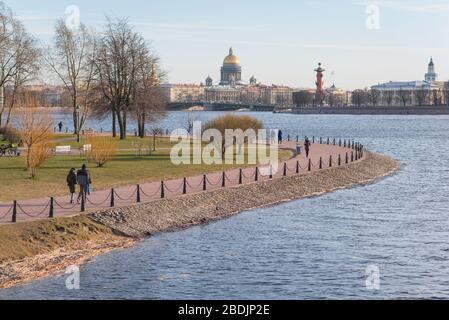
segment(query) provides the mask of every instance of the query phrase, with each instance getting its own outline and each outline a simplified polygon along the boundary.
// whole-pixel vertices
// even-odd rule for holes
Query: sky
[[[314,87],[314,70],[320,61],[325,69],[325,86],[335,85],[344,89],[364,88],[382,82],[423,80],[431,55],[440,80],[449,81],[449,0],[383,0],[375,1],[353,0],[221,0],[39,0],[3,0],[22,21],[30,33],[43,42],[52,42],[55,19],[67,17],[66,8],[72,4],[79,9],[81,22],[100,31],[107,17],[127,17],[136,30],[141,32],[161,58],[162,66],[168,73],[168,81],[172,83],[201,83],[209,75],[218,83],[219,69],[231,45],[240,59],[243,71],[242,77],[247,82],[253,74],[261,83],[306,87]]]

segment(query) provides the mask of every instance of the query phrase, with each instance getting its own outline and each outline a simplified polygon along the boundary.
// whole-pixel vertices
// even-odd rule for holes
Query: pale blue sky
[[[330,85],[334,79],[337,86],[347,89],[352,89],[390,80],[422,80],[430,57],[433,56],[440,80],[449,80],[449,0],[395,0],[389,1],[337,0],[279,0],[275,1],[255,0],[107,0],[39,0],[5,0],[4,2],[20,16],[31,33],[44,41],[50,41],[55,20],[65,16],[65,8],[69,5],[78,5],[83,23],[100,29],[106,15],[127,17],[154,47],[162,59],[163,66],[169,73],[170,82],[198,83],[203,81],[209,73],[216,82],[219,77],[219,68],[230,45],[240,58],[243,69],[243,77],[246,81],[254,74],[259,81],[269,84],[283,84],[300,87],[312,87],[314,83],[313,69],[318,62],[322,62],[327,71],[324,85]],[[377,31],[366,28],[367,5],[374,2],[380,9],[380,27]]]

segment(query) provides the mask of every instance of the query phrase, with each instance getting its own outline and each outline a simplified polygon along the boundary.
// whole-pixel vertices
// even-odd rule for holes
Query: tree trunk
[[[116,114],[114,110],[112,110],[112,135],[115,139],[116,135]]]

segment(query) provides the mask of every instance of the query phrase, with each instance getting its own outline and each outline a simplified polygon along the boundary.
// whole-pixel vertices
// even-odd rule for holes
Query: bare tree
[[[420,106],[424,105],[427,99],[429,92],[425,88],[421,86],[421,87],[415,90],[414,91],[414,96],[418,105],[419,106]]]
[[[313,103],[314,95],[314,94],[309,91],[303,90],[302,91],[294,92],[293,95],[293,102],[296,106],[300,107],[304,107],[309,105]]]
[[[50,68],[57,76],[63,84],[71,99],[70,107],[72,108],[74,133],[79,141],[80,132],[88,116],[90,105],[89,103],[93,88],[92,83],[94,75],[94,69],[93,60],[96,48],[93,35],[88,31],[85,25],[81,24],[78,29],[72,29],[67,26],[62,18],[56,22],[55,31],[56,35],[54,48],[48,48],[48,54],[44,56],[46,61]]]
[[[400,90],[398,92],[398,97],[404,107],[405,107],[410,103],[411,97],[411,92],[403,89],[404,88],[400,88]]]
[[[395,97],[395,92],[392,90],[386,90],[388,91],[383,91],[383,94],[384,100],[387,104],[389,107],[393,104]]]
[[[366,104],[367,100],[367,95],[366,91],[361,89],[358,89],[354,91],[353,90],[351,100],[352,98],[352,104],[358,107],[360,107],[365,104]]]
[[[373,107],[375,107],[377,106],[380,99],[381,94],[380,90],[376,89],[372,89],[368,90],[366,94],[367,94],[367,98],[370,103],[371,103]]]
[[[443,88],[442,96],[443,104],[447,106],[449,106],[449,83],[446,83],[444,87]]]
[[[10,122],[12,111],[15,105],[15,97],[18,91],[28,82],[32,80],[37,76],[39,69],[39,61],[40,53],[36,46],[34,38],[26,32],[25,28],[21,22],[14,16],[10,9],[6,8],[2,2],[0,2],[0,126],[2,125],[3,115],[6,109],[8,109],[5,123],[7,126]],[[11,88],[12,98],[8,99],[9,103],[5,103],[5,89],[6,85]]]
[[[135,92],[139,63],[139,59],[142,55],[142,50],[147,50],[147,44],[141,35],[135,32],[126,19],[117,19],[113,20],[108,17],[108,22],[98,40],[98,48],[95,63],[98,76],[98,84],[102,94],[109,107],[109,111],[112,115],[113,123],[113,134],[115,137],[115,123],[117,122],[120,132],[120,139],[126,139],[127,118],[133,106],[132,94]]]

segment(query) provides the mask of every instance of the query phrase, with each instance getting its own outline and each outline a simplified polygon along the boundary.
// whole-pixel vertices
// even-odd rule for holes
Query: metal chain
[[[17,208],[25,215],[29,217],[37,217],[43,214],[48,209],[50,205],[50,201],[49,201],[42,211],[41,211],[37,214],[32,214],[28,213],[21,207],[19,203],[17,203]]]
[[[4,215],[0,217],[0,221],[1,220],[3,219],[11,213],[13,209],[13,204],[9,209]]]
[[[116,191],[114,189],[114,193],[117,198],[122,201],[128,201],[135,197],[137,192],[137,187],[132,194],[127,198],[124,198],[126,199],[120,197]]]
[[[54,201],[55,205],[61,209],[66,210],[70,210],[78,206],[80,204],[75,203],[73,206],[69,207],[64,207],[60,204],[59,203],[55,198]]]
[[[99,203],[95,203],[91,201],[87,196],[86,198],[86,202],[87,202],[92,205],[95,206],[100,206],[107,202],[110,199],[111,193],[109,193],[105,200]]]
[[[156,195],[161,191],[161,185],[159,185],[158,189],[153,193],[150,195],[148,195],[148,194],[144,192],[143,188],[140,188],[141,193],[148,198],[151,198]]]

